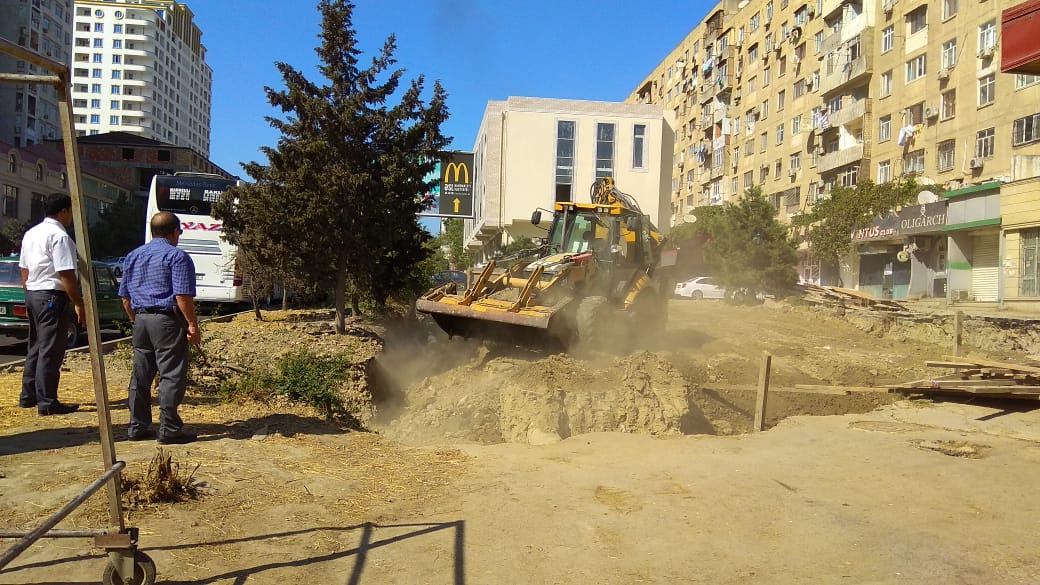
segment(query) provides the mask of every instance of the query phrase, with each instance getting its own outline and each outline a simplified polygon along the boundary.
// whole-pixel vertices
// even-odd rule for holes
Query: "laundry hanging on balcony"
[[[900,147],[913,142],[917,129],[914,125],[908,125],[901,128],[897,139],[897,143]]]
[[[703,66],[703,72],[710,73],[713,67],[714,56],[708,56]]]

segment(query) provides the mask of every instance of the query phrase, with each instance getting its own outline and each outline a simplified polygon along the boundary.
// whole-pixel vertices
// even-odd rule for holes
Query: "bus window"
[[[156,176],[156,203],[159,211],[166,211],[178,214],[186,214],[207,216],[211,215],[212,202],[219,201],[225,191],[236,183],[229,180],[199,179],[180,176],[161,176]]]

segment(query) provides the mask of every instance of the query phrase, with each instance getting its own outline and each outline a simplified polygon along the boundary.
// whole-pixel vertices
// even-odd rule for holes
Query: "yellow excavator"
[[[618,190],[610,177],[593,183],[589,203],[556,202],[547,236],[539,247],[489,261],[464,290],[455,281],[433,288],[418,299],[416,309],[431,316],[449,336],[496,338],[511,342],[546,347],[553,343],[567,349],[578,345],[619,347],[616,342],[662,331],[667,317],[667,300],[672,290],[661,261],[666,239],[641,211],[633,197]],[[533,212],[532,224],[541,225],[541,210]],[[674,254],[664,254],[670,261],[674,265]]]

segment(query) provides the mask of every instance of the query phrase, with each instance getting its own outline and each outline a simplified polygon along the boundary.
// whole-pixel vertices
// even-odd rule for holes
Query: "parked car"
[[[455,270],[447,270],[435,274],[430,278],[435,286],[440,286],[449,282],[454,282],[462,288],[465,288],[467,284],[467,277],[465,271]]]
[[[21,339],[27,338],[29,334],[29,321],[27,313],[25,297],[17,255],[0,258],[0,334]],[[94,262],[95,295],[98,312],[98,320],[102,328],[111,327],[127,320],[118,291],[118,284],[109,265],[101,262]],[[77,325],[71,303],[69,308],[70,316],[68,338],[68,347],[74,347],[86,341],[85,330]]]
[[[676,284],[674,294],[680,297],[695,299],[709,298],[714,299],[721,299],[725,297],[725,290],[719,287],[714,284],[711,277],[703,276],[699,276]]]

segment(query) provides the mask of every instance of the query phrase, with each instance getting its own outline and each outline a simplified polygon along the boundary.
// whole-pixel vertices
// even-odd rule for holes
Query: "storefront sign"
[[[857,242],[875,240],[895,239],[903,236],[935,232],[940,232],[947,222],[947,208],[946,201],[943,201],[905,207],[897,212],[893,212],[882,218],[876,219],[872,225],[856,229],[851,234],[852,241]]]

